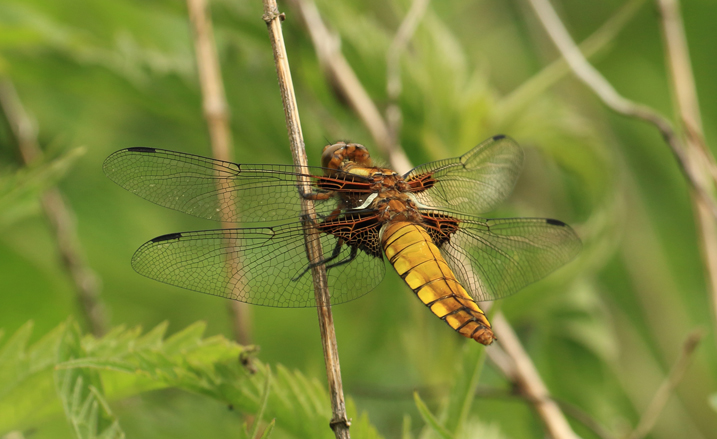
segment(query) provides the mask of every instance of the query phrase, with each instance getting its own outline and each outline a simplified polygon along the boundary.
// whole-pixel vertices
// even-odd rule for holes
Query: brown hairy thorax
[[[377,195],[369,207],[379,211],[379,221],[387,221],[396,219],[407,220],[415,222],[422,222],[416,206],[409,196],[410,188],[401,175],[390,169],[373,166],[373,162],[366,147],[360,144],[354,143],[339,142],[325,147],[322,156],[322,166],[327,168],[326,173],[330,174],[334,170],[370,178],[372,182],[372,189]],[[342,204],[346,207],[353,208],[359,207],[356,205],[351,205],[353,200],[344,199]]]

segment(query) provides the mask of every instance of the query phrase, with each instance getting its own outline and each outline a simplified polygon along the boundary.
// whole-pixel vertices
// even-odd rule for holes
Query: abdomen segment
[[[481,309],[458,281],[426,231],[421,225],[408,222],[398,222],[389,224],[383,233],[382,244],[385,253],[394,268],[424,304],[430,308],[433,313],[462,335],[486,345],[491,344],[494,338],[490,323]]]

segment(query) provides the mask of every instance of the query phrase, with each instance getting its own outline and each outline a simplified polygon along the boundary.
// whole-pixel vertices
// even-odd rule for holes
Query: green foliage
[[[431,412],[426,405],[421,399],[418,393],[414,393],[414,397],[416,405],[421,416],[429,429],[441,439],[452,439],[456,437],[453,434],[445,428]]]
[[[55,388],[76,438],[120,439],[125,436],[107,401],[113,401],[151,390],[174,388],[208,397],[255,417],[250,430],[245,424],[239,432],[247,438],[256,438],[259,431],[267,438],[275,426],[295,438],[333,437],[328,427],[331,415],[328,396],[319,382],[281,366],[276,366],[276,377],[272,376],[271,368],[255,359],[249,364],[242,364],[240,356],[246,349],[220,336],[202,338],[206,324],[197,323],[165,339],[167,324],[162,324],[143,334],[139,328],[131,329],[117,328],[101,338],[81,334],[76,324],[71,322],[61,325],[36,343],[28,345],[32,324],[27,324],[0,346],[0,407],[9,415],[2,418],[0,432],[24,427],[57,410],[57,401],[52,401],[38,383],[54,376]],[[365,415],[358,416],[354,404],[348,400],[349,413],[355,420],[352,436],[359,438],[376,439],[380,438]],[[267,425],[263,419],[272,419]]]
[[[0,348],[0,411],[4,414],[0,419],[0,432],[5,432],[17,428],[23,428],[41,417],[60,410],[59,402],[47,396],[54,393],[53,367],[57,360],[56,356],[66,327],[62,325],[31,345],[27,345],[32,333],[33,323],[27,323],[15,332],[12,336],[2,339],[3,344]]]
[[[75,434],[78,439],[123,439],[125,435],[103,395],[102,384],[98,371],[87,368],[78,368],[66,369],[58,368],[55,373],[55,380],[58,394],[62,403],[67,418]],[[82,344],[79,329],[76,324],[70,324],[66,331],[57,351],[57,362],[60,364],[87,357]]]
[[[462,361],[456,365],[458,370],[455,373],[455,380],[453,383],[443,417],[445,420],[443,424],[447,430],[457,437],[463,432],[465,425],[471,411],[471,407],[477,390],[482,369],[485,362],[486,350],[470,344],[464,344],[462,354]]]
[[[420,438],[437,437],[444,439],[470,437],[476,430],[475,425],[476,421],[471,419],[469,424],[469,418],[485,359],[486,350],[472,344],[464,344],[462,351],[462,360],[456,364],[455,371],[451,374],[454,378],[447,399],[443,402],[440,416],[435,416],[420,397],[418,392],[414,393],[414,400],[419,413],[426,425],[421,434]],[[410,420],[404,420],[404,436],[410,436]]]
[[[117,417],[128,437],[188,438],[212,436],[333,437],[314,311],[252,308],[254,342],[262,348],[253,373],[237,360],[247,350],[227,340],[233,329],[222,301],[149,281],[131,271],[129,259],[141,242],[164,233],[221,227],[153,206],[121,191],[102,175],[101,163],[113,150],[142,145],[210,156],[185,4],[177,1],[5,0],[0,1],[0,71],[15,83],[20,98],[37,124],[41,148],[63,145],[64,154],[46,153],[43,161],[21,168],[10,131],[0,125],[0,324],[6,333],[0,344],[0,435],[33,430],[38,439],[112,434]],[[492,217],[522,216],[553,217],[572,224],[585,244],[580,259],[501,304],[553,396],[576,406],[617,437],[628,436],[678,354],[683,337],[695,326],[714,327],[687,184],[662,140],[649,126],[609,114],[561,63],[530,11],[514,2],[431,2],[400,60],[402,91],[397,103],[403,117],[398,138],[413,164],[460,155],[483,139],[502,132],[518,140],[526,151],[525,167],[512,197]],[[545,431],[528,404],[519,398],[472,398],[477,387],[510,393],[510,383],[483,359],[484,349],[460,338],[424,308],[398,278],[389,273],[373,294],[334,309],[353,437],[440,437],[473,438],[540,437]],[[218,50],[228,101],[237,163],[290,163],[285,124],[261,2],[211,1]],[[592,60],[620,92],[670,115],[674,114],[657,17],[646,1],[553,2],[578,42],[609,22],[591,43]],[[293,2],[279,3],[287,15],[284,28],[310,162],[315,166],[325,141],[348,139],[366,144],[378,162],[384,164],[365,126],[326,77]],[[341,50],[381,112],[387,110],[386,52],[412,1],[316,1],[321,15],[341,41]],[[81,316],[70,276],[65,272],[37,201],[43,191],[58,184],[74,214],[80,242],[92,269],[100,276],[113,331],[101,338],[80,336],[67,314]],[[713,333],[705,342],[649,439],[714,437],[717,360]],[[713,55],[715,2],[693,2],[682,6],[709,148],[717,134],[717,62]],[[596,435],[571,417],[572,426],[585,439]]]
[[[76,148],[52,160],[44,160],[40,163],[34,163],[29,167],[20,167],[13,169],[6,165],[4,170],[0,166],[0,224],[9,225],[13,222],[18,221],[36,212],[37,200],[43,191],[57,184],[70,170],[74,164],[85,152],[83,148]]]

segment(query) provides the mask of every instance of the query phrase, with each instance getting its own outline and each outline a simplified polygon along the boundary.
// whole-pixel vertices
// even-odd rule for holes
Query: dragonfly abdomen
[[[459,282],[425,229],[421,225],[409,222],[395,222],[388,225],[383,234],[382,243],[385,254],[397,272],[426,306],[437,316],[462,335],[486,345],[491,344],[494,339],[490,324],[482,310]]]

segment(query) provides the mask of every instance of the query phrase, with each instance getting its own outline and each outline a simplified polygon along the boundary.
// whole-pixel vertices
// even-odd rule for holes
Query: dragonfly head
[[[355,143],[339,142],[325,147],[322,156],[322,167],[334,170],[341,170],[345,166],[346,162],[352,162],[358,165],[369,167],[373,165],[368,150],[363,145]]]

